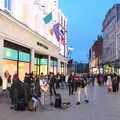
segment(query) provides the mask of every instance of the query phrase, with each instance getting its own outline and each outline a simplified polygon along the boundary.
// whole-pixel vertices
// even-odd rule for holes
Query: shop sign
[[[49,48],[45,45],[39,42],[37,42],[37,45],[45,49],[47,49]]]

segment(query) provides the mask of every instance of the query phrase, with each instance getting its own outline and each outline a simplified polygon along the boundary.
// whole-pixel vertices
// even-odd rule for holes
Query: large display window
[[[61,63],[61,71],[60,69],[61,74],[64,73],[64,63]]]
[[[17,66],[18,54],[17,50],[12,49],[8,48],[4,48],[3,51],[3,59],[4,57],[3,64],[4,65],[3,69],[4,73],[6,71],[8,71],[12,77],[16,72],[17,74]]]
[[[54,72],[52,73],[57,74],[58,63],[56,59],[51,59],[51,63],[50,72]]]
[[[30,62],[30,54],[28,53],[23,52],[19,51],[19,61]]]
[[[39,56],[35,58],[34,65],[35,63],[34,68],[34,73],[40,75],[42,72],[45,76],[48,72],[48,59],[46,58],[44,58],[40,56]]]
[[[3,55],[4,61],[3,59],[4,63],[4,72],[7,71],[10,73],[10,74],[12,78],[14,74],[17,73],[18,73],[19,77],[20,80],[24,80],[24,77],[26,72],[29,73],[30,69],[30,53],[21,51],[20,49],[19,51],[19,47],[12,49],[13,48],[4,47],[3,51]],[[14,44],[13,46],[15,46]]]
[[[18,60],[18,51],[13,49],[8,48],[4,48],[3,51],[3,58],[5,59],[14,60]]]
[[[17,73],[17,61],[4,59],[3,62],[3,67],[4,65],[3,69],[3,73],[4,72],[8,71],[12,78],[14,74]],[[7,81],[5,79],[3,82],[3,89],[6,89],[7,87]]]
[[[3,61],[3,65],[4,65],[3,69],[4,73],[6,71],[8,71],[12,77],[16,72],[17,74],[17,61],[10,60],[4,59]]]
[[[19,51],[19,76],[20,80],[24,81],[22,80],[24,80],[25,73],[29,73],[30,71],[29,72],[30,68],[30,54],[28,53],[24,53],[26,52]]]
[[[25,74],[26,72],[29,73],[29,66],[30,64],[26,62],[19,62],[19,79],[23,81],[24,79]]]
[[[43,73],[45,76],[48,72],[48,59],[46,58],[41,58],[40,61],[40,73]]]

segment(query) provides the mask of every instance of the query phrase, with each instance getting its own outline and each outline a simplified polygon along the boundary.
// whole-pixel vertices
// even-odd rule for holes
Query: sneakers
[[[89,103],[89,101],[87,100],[84,101],[87,103]]]
[[[80,102],[77,102],[76,105],[80,105]]]

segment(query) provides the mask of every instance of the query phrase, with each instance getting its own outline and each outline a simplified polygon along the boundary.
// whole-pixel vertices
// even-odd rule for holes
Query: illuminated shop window
[[[48,65],[48,59],[41,58],[40,60],[40,64],[43,65]]]
[[[38,74],[44,73],[42,74],[46,75],[48,71],[48,59],[46,58],[35,58],[34,65],[35,63],[34,68],[34,73],[40,75]]]
[[[19,78],[22,82],[24,79],[26,71],[28,74],[29,72],[29,63],[25,62],[19,62]]]
[[[26,62],[30,62],[30,54],[29,53],[21,52],[20,50],[19,55],[19,60],[22,61]]]
[[[17,61],[4,59],[3,62],[3,67],[4,65],[3,70],[3,72],[8,71],[11,76],[11,79],[16,72],[17,74]],[[3,89],[6,89],[7,87],[7,82],[4,78],[3,85]]]
[[[12,49],[8,48],[4,48],[3,53],[3,58],[6,59],[14,60],[18,60],[18,54],[17,50]]]
[[[40,73],[44,73],[42,74],[46,75],[48,70],[48,66],[46,65],[40,65]]]

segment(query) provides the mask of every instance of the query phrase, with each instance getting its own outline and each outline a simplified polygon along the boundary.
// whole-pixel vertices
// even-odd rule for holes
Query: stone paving
[[[10,109],[10,105],[8,104],[8,100],[5,100],[1,99],[0,102],[0,120],[120,120],[120,92],[118,93],[113,94],[108,94],[105,88],[103,87],[89,87],[89,98],[90,102],[89,104],[83,103],[78,106],[76,106],[75,96],[71,96],[71,97],[68,96],[68,92],[64,90],[61,90],[62,95],[63,97],[63,101],[66,102],[71,102],[72,106],[69,109],[63,110],[52,108],[49,105],[48,108],[43,110],[43,111],[32,112],[26,111],[22,112],[18,112]]]

